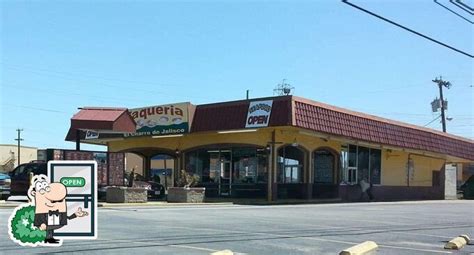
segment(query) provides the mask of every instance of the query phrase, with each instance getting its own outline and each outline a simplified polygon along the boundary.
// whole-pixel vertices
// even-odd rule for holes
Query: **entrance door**
[[[231,166],[231,162],[229,161],[225,161],[221,162],[221,172],[219,190],[220,195],[227,196],[231,195],[231,185],[232,181]]]
[[[336,172],[336,166],[335,157],[330,151],[323,149],[315,151],[313,154],[314,160],[314,165],[313,194],[313,198],[333,198],[338,196],[338,184]]]
[[[298,183],[302,181],[302,176],[298,175],[301,171],[302,167],[299,165],[286,165],[285,167],[285,171],[284,182],[287,183]]]
[[[231,155],[231,151],[229,150],[221,150],[220,155],[220,168],[219,189],[219,195],[225,196],[229,196],[231,195],[232,187],[232,170]]]

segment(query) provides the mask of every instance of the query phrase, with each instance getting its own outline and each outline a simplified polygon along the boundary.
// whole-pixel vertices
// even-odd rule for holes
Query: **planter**
[[[142,188],[119,187],[108,187],[106,193],[106,202],[111,203],[143,203],[147,202],[147,190]]]
[[[203,187],[192,188],[176,187],[171,187],[168,190],[167,202],[190,203],[201,203],[204,201],[205,193],[205,188]]]

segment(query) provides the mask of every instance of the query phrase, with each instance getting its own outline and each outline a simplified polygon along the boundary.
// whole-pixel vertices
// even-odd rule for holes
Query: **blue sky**
[[[444,93],[450,104],[447,116],[454,119],[448,123],[448,132],[474,139],[473,94],[473,59],[467,57],[392,26],[338,1],[74,1],[1,1],[0,52],[0,143],[14,143],[17,127],[23,128],[24,144],[43,148],[74,148],[74,144],[63,140],[69,127],[70,118],[81,106],[105,106],[136,107],[188,101],[197,104],[243,99],[248,88],[252,97],[271,96],[276,85],[284,78],[296,89],[293,94],[330,104],[423,126],[436,117],[431,111],[430,103],[438,94],[437,88],[431,80],[440,74],[454,85]],[[371,1],[353,0],[352,2],[467,52],[474,53],[472,25],[430,1]],[[427,127],[441,130],[441,123],[435,121]],[[448,6],[449,1],[439,0]]]

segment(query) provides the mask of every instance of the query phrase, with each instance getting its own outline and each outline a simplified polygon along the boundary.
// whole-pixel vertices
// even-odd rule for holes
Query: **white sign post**
[[[446,164],[445,167],[445,176],[444,181],[445,179],[444,188],[444,199],[450,200],[457,199],[457,165],[455,164]]]

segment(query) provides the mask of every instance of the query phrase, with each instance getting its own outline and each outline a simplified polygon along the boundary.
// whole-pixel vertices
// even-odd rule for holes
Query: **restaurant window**
[[[373,184],[380,184],[381,180],[381,150],[354,145],[349,145],[347,146],[343,146],[341,152],[341,168],[343,179],[343,181],[349,184],[355,184],[359,182],[363,179]]]
[[[257,179],[257,173],[258,163],[257,165],[258,160],[256,156],[256,150],[253,148],[239,148],[233,150],[232,156],[233,168],[233,183],[255,183]]]
[[[303,183],[303,170],[304,154],[301,150],[294,146],[286,146],[278,150],[278,183]]]
[[[375,149],[370,149],[370,167],[371,183],[374,184],[380,184],[381,182],[381,150]]]
[[[357,157],[357,172],[358,170],[357,176],[357,180],[359,181],[364,180],[369,183],[370,182],[369,177],[369,160],[370,162],[369,153],[370,148],[358,146]]]
[[[258,149],[254,147],[237,147],[233,148],[199,149],[185,153],[185,169],[188,173],[200,176],[200,183],[219,183],[221,178],[228,179],[232,179],[232,183],[247,184],[264,183],[267,179],[267,155],[265,149]]]
[[[353,145],[347,145],[349,146],[344,146],[342,151],[341,152],[341,165],[343,168],[343,181],[349,184],[353,184],[357,183],[357,146]]]
[[[313,153],[313,159],[314,183],[318,183],[331,184],[334,182],[334,155],[330,151],[322,149],[324,150],[318,150]]]
[[[267,183],[268,177],[268,157],[267,150],[265,149],[257,149],[257,183]]]

